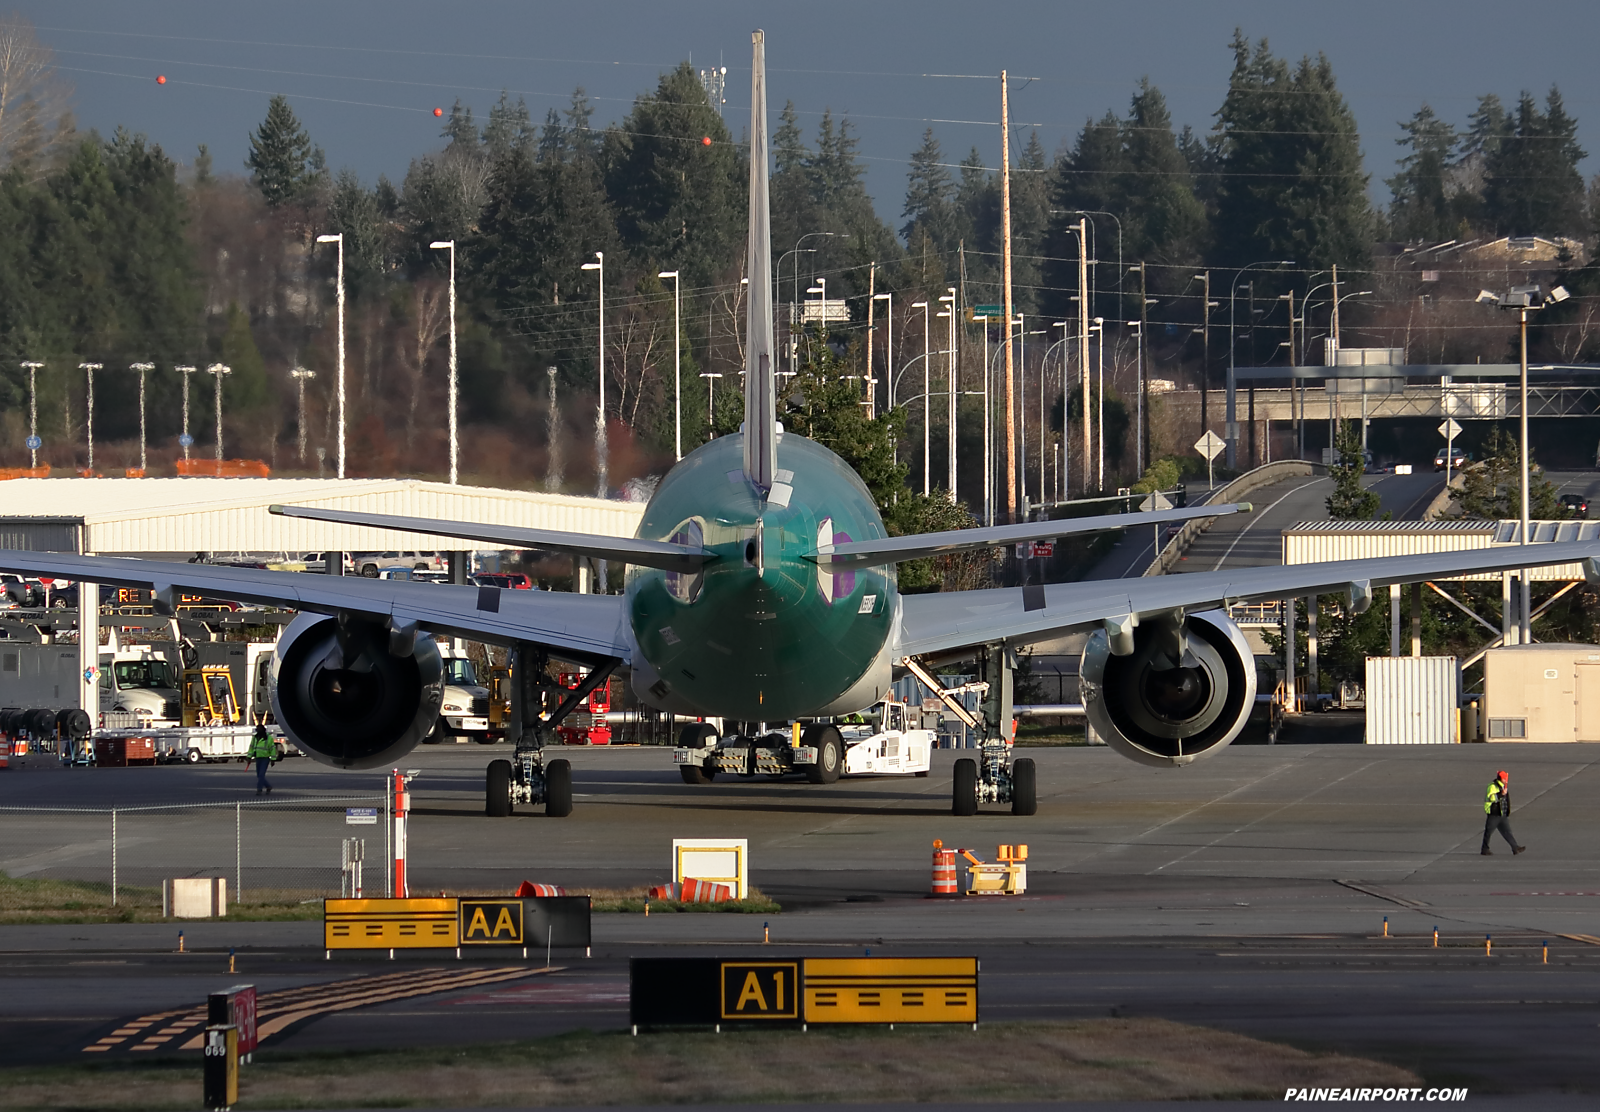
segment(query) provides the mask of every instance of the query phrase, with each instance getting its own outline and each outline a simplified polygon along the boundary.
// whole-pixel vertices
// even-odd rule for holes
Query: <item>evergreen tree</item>
[[[1187,266],[1198,258],[1206,233],[1206,213],[1196,195],[1187,158],[1181,150],[1163,94],[1145,78],[1132,99],[1123,142],[1126,167],[1120,183],[1127,258],[1145,260],[1159,266]]]
[[[1439,118],[1425,102],[1411,120],[1400,123],[1405,136],[1395,141],[1410,152],[1400,160],[1398,173],[1387,181],[1393,195],[1389,216],[1392,233],[1403,240],[1440,241],[1452,237],[1457,215],[1451,204],[1448,182],[1458,138],[1453,126]]]
[[[323,159],[322,151],[313,144],[284,96],[276,95],[270,99],[267,115],[256,132],[249,137],[250,152],[244,163],[252,172],[252,180],[270,207],[306,201],[321,183]]]
[[[1520,450],[1516,439],[1494,425],[1484,446],[1483,459],[1471,465],[1464,471],[1462,492],[1456,498],[1460,517],[1469,519],[1502,520],[1520,517],[1521,489]],[[1570,511],[1560,502],[1555,485],[1544,477],[1544,472],[1530,453],[1530,518],[1534,520],[1559,520],[1570,516]]]
[[[1355,421],[1340,421],[1336,441],[1336,458],[1330,467],[1330,475],[1334,481],[1334,489],[1325,502],[1330,518],[1341,520],[1371,520],[1376,519],[1381,502],[1380,495],[1361,486],[1365,465],[1359,428]]]
[[[1588,232],[1583,179],[1577,168],[1585,153],[1576,141],[1577,121],[1566,112],[1559,90],[1552,85],[1542,111],[1529,93],[1520,96],[1513,125],[1485,158],[1483,198],[1485,216],[1501,234],[1582,237]]]
[[[503,89],[499,101],[490,108],[488,122],[483,129],[481,138],[485,152],[490,160],[501,157],[515,150],[527,149],[534,144],[534,130],[525,100],[521,97],[514,106],[510,103],[508,93]]]
[[[935,253],[943,252],[951,246],[953,224],[951,208],[953,185],[949,172],[943,165],[942,150],[930,127],[925,132],[921,146],[912,154],[908,176],[908,186],[902,216],[906,221],[900,231],[909,246],[925,240]]]
[[[263,359],[253,337],[248,314],[233,301],[228,308],[219,348],[220,360],[232,370],[223,383],[225,411],[235,423],[258,424],[263,411],[273,403],[272,384],[268,376]]]
[[[336,177],[329,197],[328,221],[334,230],[344,235],[344,255],[347,285],[356,297],[376,291],[390,267],[386,230],[377,192],[365,190],[355,172],[345,169]]]
[[[602,143],[602,134],[592,126],[593,108],[582,85],[575,87],[568,107],[563,113],[565,120],[566,146],[569,157],[592,159],[598,157]]]
[[[711,107],[695,71],[686,62],[663,75],[654,94],[639,97],[621,126],[606,132],[604,156],[606,191],[615,209],[617,229],[630,254],[643,270],[666,264],[682,272],[685,285],[700,287],[712,285],[738,255],[746,236],[748,167],[717,112]]]
[[[1368,262],[1373,228],[1355,120],[1338,89],[1327,57],[1305,58],[1294,68],[1272,55],[1264,39],[1254,47],[1237,31],[1232,43],[1235,65],[1215,130],[1221,142],[1221,169],[1215,226],[1218,263],[1237,266],[1264,259],[1291,259],[1308,271],[1336,264],[1354,266]]]

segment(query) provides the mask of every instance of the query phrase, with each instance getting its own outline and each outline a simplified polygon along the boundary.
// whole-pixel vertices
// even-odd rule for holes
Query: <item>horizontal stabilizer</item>
[[[280,516],[478,541],[496,545],[564,553],[621,562],[673,572],[692,573],[709,561],[716,559],[716,554],[704,548],[666,542],[499,525],[494,525],[279,505],[271,505],[268,511]]]
[[[1120,514],[918,534],[904,537],[849,542],[835,545],[807,556],[822,567],[835,572],[870,566],[891,564],[938,555],[1017,543],[1051,540],[1070,535],[1193,520],[1251,511],[1250,503],[1231,503],[1212,506]]]

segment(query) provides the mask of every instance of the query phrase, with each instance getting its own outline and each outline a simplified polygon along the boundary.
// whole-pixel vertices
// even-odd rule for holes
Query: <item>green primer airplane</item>
[[[692,451],[661,480],[632,539],[284,505],[271,509],[286,516],[435,535],[627,563],[625,595],[571,594],[344,578],[202,565],[0,550],[0,569],[153,589],[157,612],[171,613],[180,591],[299,610],[274,653],[273,709],[288,738],[310,756],[341,768],[390,765],[428,734],[439,716],[444,671],[431,635],[465,636],[513,651],[515,760],[492,761],[486,775],[486,811],[505,816],[516,803],[543,803],[553,816],[571,812],[571,765],[542,751],[555,726],[620,665],[645,704],[693,720],[683,732],[684,780],[698,783],[718,755],[743,750],[743,771],[800,771],[819,783],[837,778],[842,741],[830,718],[865,709],[887,694],[896,675],[909,669],[976,726],[982,748],[954,764],[953,811],[971,815],[980,803],[1010,803],[1015,813],[1033,814],[1037,791],[1032,761],[1011,759],[1011,672],[1015,647],[1076,630],[1091,631],[1080,677],[1086,714],[1098,735],[1123,756],[1152,765],[1183,765],[1220,750],[1239,734],[1255,701],[1255,668],[1249,648],[1225,611],[1230,604],[1343,592],[1359,613],[1379,585],[1577,561],[1600,582],[1595,543],[1576,542],[1285,567],[903,596],[896,590],[895,565],[928,556],[1248,510],[1243,504],[1011,525],[891,538],[864,483],[834,452],[781,428],[774,364],[764,35],[754,35],[744,428]],[[939,689],[933,668],[969,661],[986,688],[978,716]],[[590,668],[583,685],[571,692],[548,679],[552,659]]]

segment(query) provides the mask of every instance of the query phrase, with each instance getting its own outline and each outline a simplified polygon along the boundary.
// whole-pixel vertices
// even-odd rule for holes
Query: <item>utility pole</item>
[[[886,406],[892,401],[888,393],[892,391],[895,374],[893,358],[893,332],[892,291],[881,294],[873,293],[872,304],[881,299],[886,301],[886,347],[885,364]],[[873,404],[869,411],[869,419],[875,419],[875,384],[873,390]]]
[[[1011,202],[1009,171],[1009,110],[1007,72],[1003,70],[1001,76],[1002,153],[1001,166],[1003,257],[1003,314],[1006,325],[1004,360],[1004,376],[1006,419],[1007,524],[1015,521],[1017,512],[1017,460],[1014,359],[1010,329],[1013,316]]]
[[[316,377],[316,372],[297,365],[290,373],[297,383],[298,395],[298,458],[302,464],[305,460],[307,441],[306,396],[306,381]]]
[[[675,460],[682,460],[681,374],[681,283],[678,270],[658,272],[658,278],[672,278],[674,282],[675,330],[674,401]]]
[[[1140,277],[1140,305],[1138,343],[1139,383],[1141,410],[1138,459],[1138,467],[1141,475],[1149,468],[1153,452],[1150,425],[1149,366],[1146,356],[1146,335],[1148,328],[1148,305],[1146,264],[1142,259],[1137,267]]]
[[[189,434],[189,376],[197,371],[197,367],[190,365],[180,365],[173,368],[181,375],[182,391],[182,422],[180,440],[185,460],[190,460],[192,440]]]
[[[222,381],[224,376],[231,373],[231,367],[218,363],[207,366],[206,371],[214,376],[215,386],[215,458],[219,463],[224,459],[223,444],[222,403]]]
[[[1203,350],[1200,380],[1200,435],[1202,438],[1209,429],[1208,399],[1209,387],[1209,333],[1211,300],[1210,295],[1211,273],[1208,268],[1200,277],[1203,283],[1203,320],[1202,324]]]
[[[87,469],[92,478],[94,463],[93,423],[94,407],[93,377],[95,371],[103,368],[103,364],[94,362],[79,363],[80,369],[86,371],[86,409]]]
[[[948,499],[954,504],[957,500],[957,397],[958,379],[956,346],[957,332],[956,326],[957,298],[956,287],[947,287],[947,296],[939,300],[948,302],[949,325],[948,332],[948,416],[947,420],[948,462]]]
[[[1093,472],[1093,437],[1091,431],[1091,392],[1089,374],[1089,307],[1087,249],[1088,220],[1086,216],[1080,215],[1077,228],[1079,249],[1078,284],[1079,318],[1079,362],[1081,383],[1083,438],[1083,489],[1088,493],[1089,477]]]
[[[37,441],[36,372],[44,367],[44,363],[30,360],[21,363],[22,367],[28,371],[29,379],[30,417],[30,468],[37,469],[37,449],[31,445]]]
[[[138,373],[139,379],[138,395],[139,399],[140,455],[139,468],[142,476],[147,467],[146,450],[146,402],[145,379],[146,373],[156,368],[152,362],[139,362],[131,364],[129,369]]]
[[[873,377],[873,362],[875,338],[875,309],[876,299],[875,282],[876,264],[874,260],[869,267],[868,319],[866,346],[865,386],[867,394],[868,419],[873,420],[875,413],[875,381]]]

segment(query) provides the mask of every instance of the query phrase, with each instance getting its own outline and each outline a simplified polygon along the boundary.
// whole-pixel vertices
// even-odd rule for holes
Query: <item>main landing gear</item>
[[[1030,816],[1037,812],[1036,770],[1033,759],[1012,759],[1014,741],[1013,690],[1014,652],[1001,642],[985,646],[976,653],[978,681],[987,684],[978,719],[971,723],[979,729],[980,751],[978,758],[960,758],[954,763],[952,786],[952,813],[957,816],[975,816],[980,803],[1010,803],[1013,815]],[[961,706],[936,686],[935,690],[953,710]],[[919,667],[914,670],[926,685],[931,677]],[[971,717],[963,708],[957,717]]]
[[[572,778],[570,762],[559,758],[545,761],[542,748],[563,719],[612,673],[618,662],[612,659],[596,666],[576,689],[569,690],[552,681],[547,674],[548,655],[541,647],[520,641],[514,646],[512,732],[516,744],[512,760],[492,760],[486,771],[485,812],[488,817],[508,817],[516,804],[536,805],[543,803],[548,817],[567,817],[572,811]],[[542,714],[547,695],[556,705],[548,719]]]

